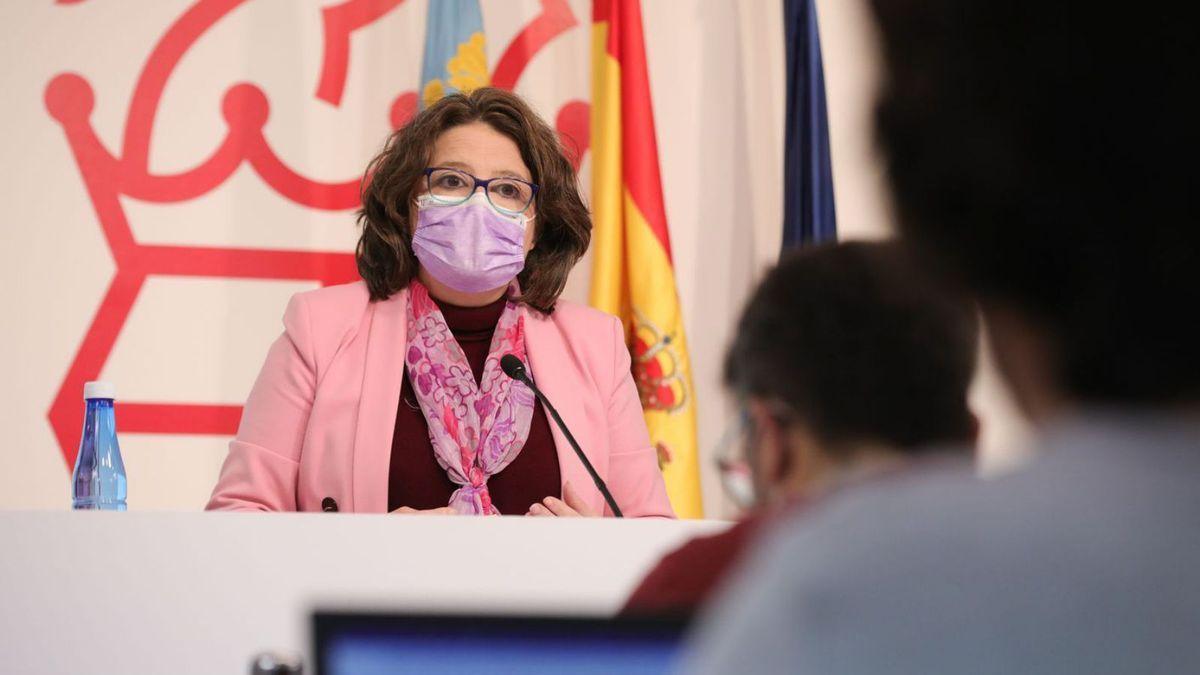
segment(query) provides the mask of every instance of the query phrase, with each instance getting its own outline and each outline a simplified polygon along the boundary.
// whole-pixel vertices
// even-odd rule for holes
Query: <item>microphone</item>
[[[525,366],[519,358],[512,354],[507,354],[502,357],[500,362],[503,372],[511,378],[528,386],[550,414],[591,477],[595,485],[602,495],[615,517],[621,518],[623,515],[603,480],[598,474],[567,427],[555,408],[533,382],[528,374]]]

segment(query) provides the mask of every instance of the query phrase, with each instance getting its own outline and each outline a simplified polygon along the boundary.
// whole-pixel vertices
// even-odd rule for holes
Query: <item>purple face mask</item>
[[[504,287],[524,269],[524,237],[528,219],[525,215],[507,216],[496,211],[480,191],[459,205],[444,205],[427,196],[418,198],[418,216],[412,242],[414,252],[420,263],[434,279],[455,290],[466,293],[478,293]]]

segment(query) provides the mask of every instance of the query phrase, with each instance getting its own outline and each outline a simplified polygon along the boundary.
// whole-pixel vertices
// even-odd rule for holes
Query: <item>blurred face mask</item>
[[[428,195],[418,197],[418,216],[412,242],[414,252],[423,268],[437,281],[454,290],[466,293],[479,293],[507,286],[523,269],[525,258],[524,244],[526,227],[531,219],[523,214],[511,215],[502,214],[491,206],[483,192],[478,191],[461,204],[447,205]]]
[[[735,419],[726,429],[719,440],[715,454],[722,486],[727,496],[740,511],[747,512],[758,506],[759,498],[750,458],[750,445],[754,442],[751,419],[747,410],[743,408]]]

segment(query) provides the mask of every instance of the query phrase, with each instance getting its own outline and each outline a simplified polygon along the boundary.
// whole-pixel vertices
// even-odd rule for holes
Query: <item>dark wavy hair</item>
[[[408,218],[424,169],[428,168],[435,140],[449,128],[480,121],[514,141],[532,175],[532,181],[540,186],[536,199],[535,240],[519,278],[521,289],[520,301],[542,313],[551,313],[573,267],[589,246],[591,229],[589,214],[577,189],[576,174],[555,132],[517,95],[500,89],[481,88],[468,93],[450,94],[420,113],[389,137],[382,151],[370,162],[364,178],[358,222],[362,229],[356,250],[357,271],[367,284],[372,300],[383,300],[409,285],[420,267],[411,247],[412,225]]]

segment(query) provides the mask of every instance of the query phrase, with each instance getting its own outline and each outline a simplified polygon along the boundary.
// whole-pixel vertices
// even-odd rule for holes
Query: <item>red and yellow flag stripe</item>
[[[672,505],[680,517],[702,517],[696,430],[696,408],[681,309],[676,288],[661,182],[639,2],[635,0],[593,0],[593,90],[591,126],[593,233],[593,265],[590,300],[593,306],[621,317],[627,327],[634,372],[651,438],[658,451]]]

